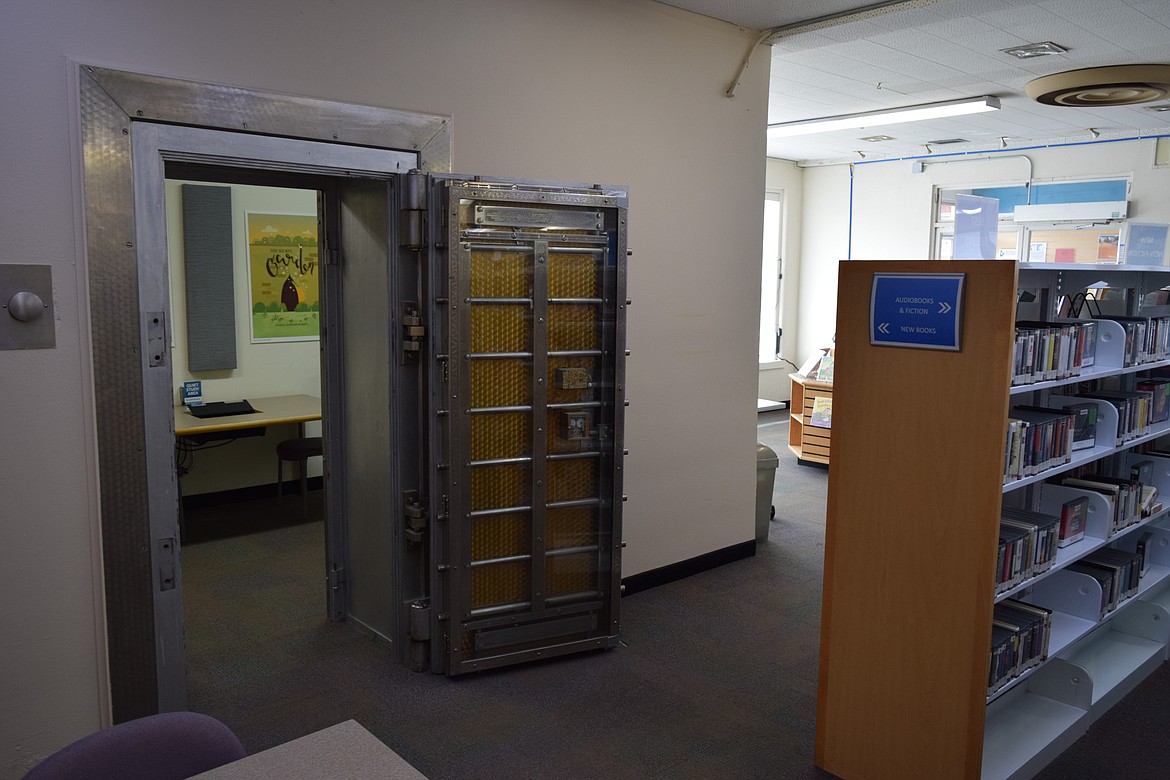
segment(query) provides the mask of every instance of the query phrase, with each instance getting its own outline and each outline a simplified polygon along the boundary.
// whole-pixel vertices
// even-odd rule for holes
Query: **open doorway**
[[[302,647],[307,637],[328,629],[329,609],[325,583],[326,502],[322,440],[322,319],[320,190],[306,186],[275,186],[271,173],[217,171],[203,166],[168,165],[165,187],[171,322],[171,379],[176,388],[176,459],[181,506],[180,568],[183,576],[183,616],[188,706],[200,711],[219,712],[238,686],[241,669],[276,670]],[[247,404],[257,412],[197,418],[191,413],[220,404]]]
[[[166,207],[171,323],[171,379],[176,388],[176,455],[183,505],[183,544],[188,544],[311,519],[323,520],[323,463],[320,454],[321,417],[321,317],[318,191],[313,189],[225,182],[210,172],[184,165],[181,171],[167,170]],[[230,522],[202,509],[281,495],[279,508]],[[244,401],[262,415],[233,414]],[[201,418],[214,404],[233,404]],[[302,465],[307,493],[288,495],[300,491]],[[282,461],[279,456],[305,455],[304,459]]]
[[[75,71],[79,98],[88,263],[94,367],[106,625],[113,721],[186,707],[185,669],[174,414],[178,391],[169,364],[170,293],[166,265],[164,178],[192,178],[162,168],[187,163],[317,178],[370,175],[378,179],[415,168],[445,171],[450,161],[450,118],[235,89],[79,65]],[[334,577],[326,587],[332,601],[342,590]],[[338,540],[326,539],[335,559],[343,557]]]
[[[764,202],[761,266],[761,284],[758,353],[759,365],[759,388],[757,409],[760,413],[788,408],[790,395],[786,378],[788,371],[797,367],[783,354],[782,335],[784,292],[784,253],[787,216],[784,190],[768,190]]]

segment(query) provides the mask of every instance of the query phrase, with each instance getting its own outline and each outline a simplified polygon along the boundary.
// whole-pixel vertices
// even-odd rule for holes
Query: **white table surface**
[[[424,776],[353,719],[232,762],[194,777],[204,780],[268,780],[274,778],[285,780],[319,780],[324,777],[333,780],[348,778],[367,780],[427,780]]]

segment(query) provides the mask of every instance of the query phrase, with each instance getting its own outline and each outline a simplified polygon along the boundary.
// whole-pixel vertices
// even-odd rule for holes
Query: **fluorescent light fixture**
[[[774,124],[768,126],[768,136],[772,138],[796,136],[847,129],[870,127],[956,116],[1000,109],[1000,102],[997,97],[983,96],[978,98],[949,101],[831,117]]]

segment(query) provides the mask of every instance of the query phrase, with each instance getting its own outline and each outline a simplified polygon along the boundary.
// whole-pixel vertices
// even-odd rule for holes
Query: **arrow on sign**
[[[952,310],[952,306],[948,303],[944,301],[940,303],[940,314],[946,313]]]
[[[888,334],[889,330],[888,323],[883,322],[878,325],[878,331],[884,334]]]

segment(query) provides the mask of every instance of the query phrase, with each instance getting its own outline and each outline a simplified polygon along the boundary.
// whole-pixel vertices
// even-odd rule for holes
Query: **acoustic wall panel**
[[[188,354],[188,370],[194,372],[233,369],[237,366],[234,297],[234,259],[232,247],[232,203],[230,187],[182,184]]]

